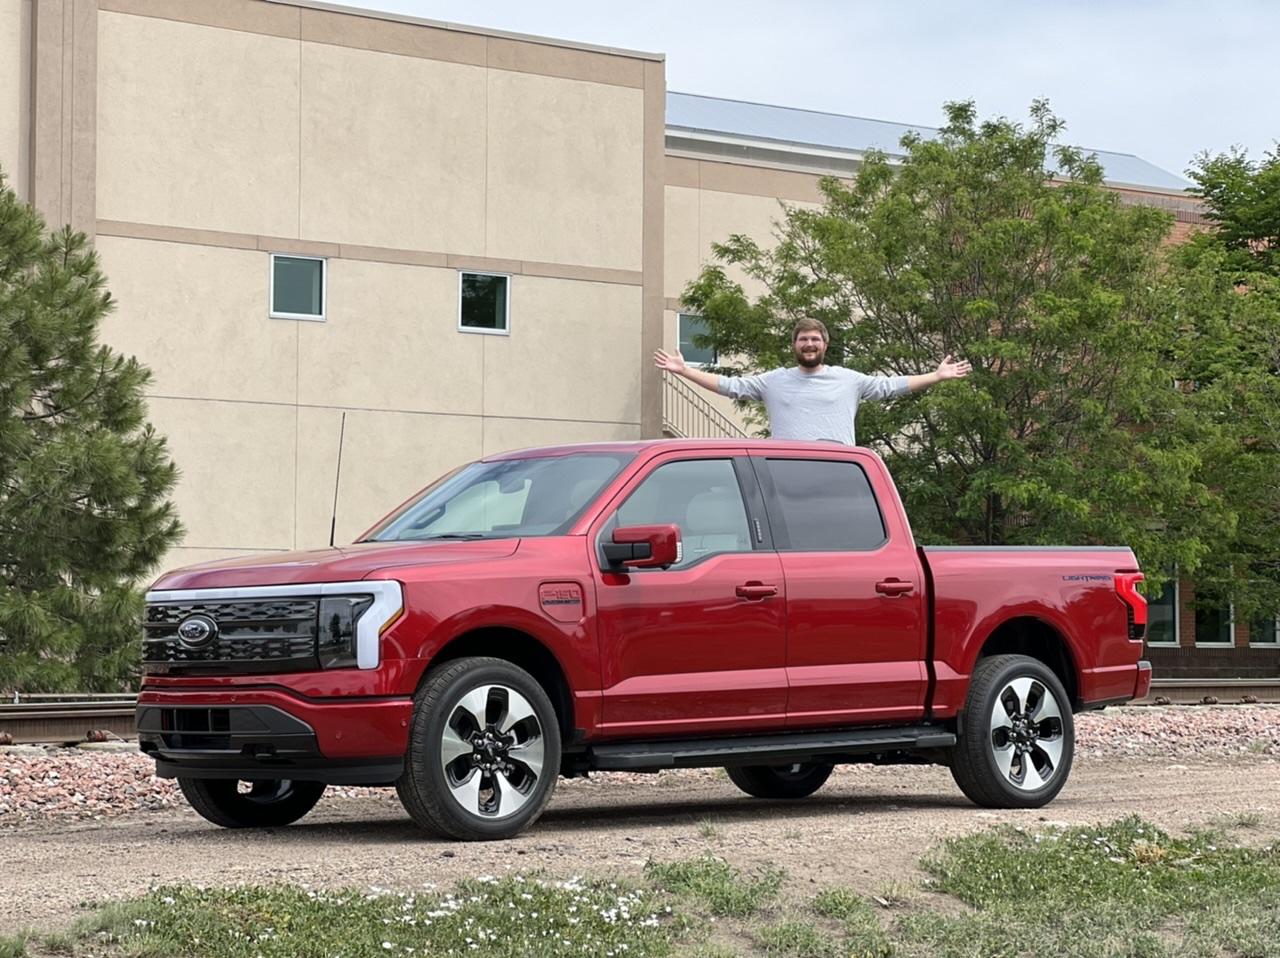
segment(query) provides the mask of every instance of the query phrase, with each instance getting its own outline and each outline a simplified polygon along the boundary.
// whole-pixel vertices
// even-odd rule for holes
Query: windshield
[[[561,535],[630,458],[630,454],[588,454],[472,463],[443,480],[367,537],[364,541],[391,541],[454,538],[464,539]]]

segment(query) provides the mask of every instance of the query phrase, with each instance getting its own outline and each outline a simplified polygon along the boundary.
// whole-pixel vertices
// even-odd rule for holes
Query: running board
[[[956,735],[937,726],[918,726],[760,735],[710,739],[666,740],[597,745],[590,748],[590,767],[599,770],[651,770],[678,768],[784,764],[822,759],[837,763],[848,757],[879,753],[944,748],[956,745]]]

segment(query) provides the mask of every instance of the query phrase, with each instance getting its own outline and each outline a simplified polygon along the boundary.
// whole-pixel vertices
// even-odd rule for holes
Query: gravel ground
[[[173,781],[154,778],[152,761],[139,754],[131,743],[73,748],[0,747],[0,829],[38,821],[97,820],[168,807],[186,807]],[[1186,759],[1239,755],[1280,757],[1280,704],[1248,706],[1185,706],[1114,708],[1077,716],[1077,753],[1080,757],[1101,759],[1132,756]],[[652,777],[620,773],[594,775],[592,782],[564,781],[559,788],[650,781]],[[325,800],[368,797],[369,789],[330,788]],[[717,777],[718,769],[679,772],[681,780]]]
[[[1077,764],[1063,793],[1045,809],[995,812],[976,808],[959,793],[946,769],[931,766],[841,767],[819,793],[798,803],[746,799],[718,769],[672,771],[655,775],[605,774],[560,783],[548,811],[531,830],[511,841],[467,844],[437,841],[412,825],[389,789],[331,789],[310,816],[290,828],[244,831],[218,829],[187,808],[170,782],[154,780],[149,761],[132,752],[61,749],[35,754],[0,754],[0,936],[28,927],[53,931],[73,922],[87,902],[132,896],[163,883],[299,882],[316,887],[413,887],[511,871],[636,877],[647,860],[683,859],[710,852],[744,868],[775,862],[789,874],[785,895],[808,898],[816,887],[839,884],[873,895],[889,881],[917,881],[919,857],[938,842],[1003,820],[1033,827],[1048,822],[1099,823],[1135,813],[1173,832],[1201,826],[1227,827],[1252,844],[1280,840],[1280,705],[1126,708],[1078,716]]]

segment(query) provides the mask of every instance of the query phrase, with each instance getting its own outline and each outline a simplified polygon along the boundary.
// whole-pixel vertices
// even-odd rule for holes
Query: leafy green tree
[[[1177,316],[1176,362],[1186,401],[1196,409],[1206,427],[1201,478],[1218,492],[1238,517],[1235,535],[1218,542],[1197,573],[1197,604],[1234,602],[1237,619],[1275,616],[1280,609],[1280,514],[1280,154],[1272,153],[1261,162],[1250,161],[1246,153],[1236,150],[1220,155],[1201,154],[1190,171],[1213,227],[1199,232],[1173,253],[1169,281],[1169,314]]]
[[[894,403],[865,405],[859,411],[858,440],[882,453],[895,477],[921,541],[973,544],[1131,544],[1155,581],[1176,563],[1190,571],[1232,527],[1232,513],[1199,476],[1204,426],[1173,385],[1176,367],[1169,346],[1176,328],[1161,292],[1161,245],[1172,225],[1166,212],[1127,205],[1103,186],[1100,165],[1077,150],[1051,145],[1063,127],[1044,102],[1033,103],[1029,126],[1000,119],[979,122],[972,102],[948,104],[948,122],[935,139],[904,137],[901,163],[872,153],[851,181],[823,180],[821,209],[784,208],[771,249],[738,235],[714,247],[715,259],[684,292],[685,305],[707,318],[707,344],[736,359],[719,370],[731,374],[791,363],[790,326],[803,315],[822,319],[833,334],[827,362],[890,375],[928,371],[949,351],[974,362],[973,376]],[[763,292],[750,297],[726,269],[735,266]]]
[[[115,690],[130,685],[140,657],[141,598],[137,583],[180,536],[180,526],[167,496],[177,477],[162,438],[146,423],[142,390],[150,375],[134,358],[126,358],[97,342],[98,325],[114,306],[95,256],[83,235],[63,229],[47,235],[41,218],[9,189],[0,173],[0,690],[49,691]]]
[[[1247,152],[1237,149],[1218,154],[1201,153],[1187,173],[1197,185],[1197,193],[1203,198],[1206,217],[1215,225],[1212,230],[1203,232],[1192,241],[1191,249],[1208,246],[1225,252],[1224,266],[1240,273],[1259,272],[1280,277],[1280,147],[1257,161],[1251,161]]]
[[[1280,458],[1280,278],[1258,273],[1248,274],[1249,286],[1237,285],[1240,275],[1226,250],[1204,246],[1180,252],[1170,281],[1171,307],[1182,323],[1175,350],[1184,397],[1202,421],[1200,481],[1214,489],[1237,517],[1234,534],[1215,542],[1196,573],[1197,605],[1234,602],[1237,619],[1246,621],[1262,613],[1273,617],[1280,609]]]

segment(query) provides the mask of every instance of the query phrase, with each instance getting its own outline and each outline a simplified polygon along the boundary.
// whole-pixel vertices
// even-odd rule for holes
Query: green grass
[[[698,832],[700,837],[709,841],[718,841],[722,836],[719,828],[713,819],[704,819],[698,823]]]
[[[913,897],[913,889],[907,884],[900,881],[889,881],[881,884],[875,889],[873,896],[877,902],[886,908],[894,908],[907,904]]]
[[[248,887],[202,890],[190,887],[159,888],[138,901],[107,907],[78,931],[82,939],[138,958],[193,954],[233,958],[356,958],[459,955],[508,956],[599,955],[666,956],[678,924],[650,892],[609,883],[572,881],[559,883],[519,878],[464,881],[452,894],[440,895],[382,892],[316,892],[293,887]]]
[[[768,865],[745,872],[714,856],[646,865],[644,884],[574,880],[560,882],[522,876],[462,882],[450,893],[371,890],[311,891],[299,887],[162,888],[134,901],[107,905],[67,933],[0,938],[0,958],[44,958],[60,954],[117,958],[359,958],[399,956],[553,956],[711,958],[1021,958],[1039,955],[1074,958],[1280,958],[1280,844],[1264,849],[1236,846],[1220,828],[1173,837],[1134,817],[1105,826],[1033,831],[1004,827],[948,841],[923,860],[927,886],[883,881],[868,893],[832,886],[807,899],[783,890],[783,872]]]
[[[788,958],[834,958],[848,954],[837,938],[815,927],[812,923],[795,920],[785,920],[776,924],[763,927],[757,934],[767,956],[784,956]]]
[[[894,954],[894,947],[882,925],[878,908],[864,898],[845,888],[831,888],[821,891],[810,903],[810,909],[816,914],[825,918],[839,921],[843,939],[842,955],[873,956],[886,956]]]
[[[714,916],[746,917],[753,914],[776,897],[785,874],[776,868],[766,867],[760,869],[754,877],[744,876],[722,859],[711,856],[704,856],[698,859],[668,863],[649,862],[645,867],[646,876],[660,888],[678,895],[689,896],[706,905]]]
[[[923,863],[933,877],[933,887],[971,905],[974,913],[953,918],[927,913],[904,916],[896,928],[897,938],[928,955],[1020,955],[1033,944],[1037,953],[1089,958],[1111,956],[1243,955],[1252,958],[1280,958],[1280,848],[1257,850],[1223,844],[1221,832],[1205,831],[1177,839],[1134,817],[1107,826],[1032,833],[1008,827],[951,841]]]
[[[1261,827],[1265,821],[1259,812],[1245,811],[1221,816],[1214,822],[1225,830],[1245,829],[1256,829]]]

